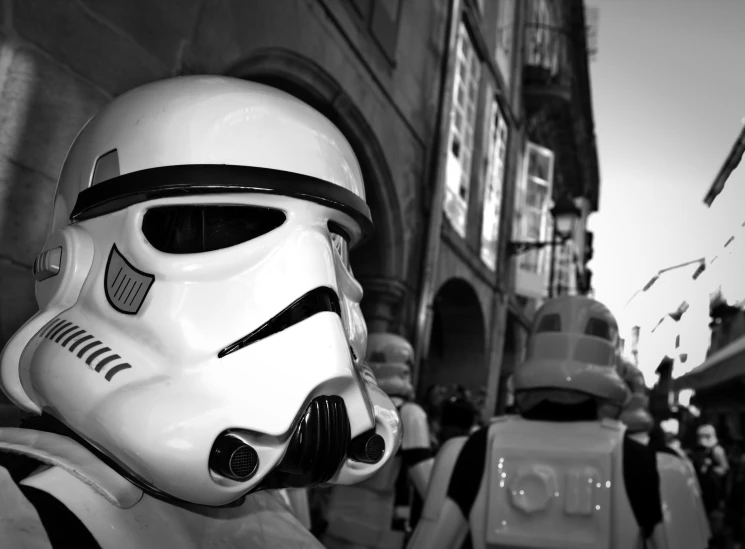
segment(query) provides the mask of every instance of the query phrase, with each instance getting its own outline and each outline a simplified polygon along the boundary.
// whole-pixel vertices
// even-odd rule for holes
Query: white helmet
[[[399,335],[388,333],[370,333],[368,337],[367,360],[377,380],[378,386],[390,396],[396,396],[404,398],[414,398],[414,389],[411,378],[411,371],[414,364],[414,349],[408,341]]]
[[[402,434],[393,402],[378,388],[361,377],[359,369],[366,350],[366,326],[360,310],[362,290],[348,266],[348,248],[368,237],[373,229],[359,166],[348,141],[330,121],[301,101],[276,89],[243,80],[211,76],[190,76],[150,83],[121,95],[85,125],[69,151],[57,185],[52,232],[34,265],[39,312],[16,333],[2,353],[1,388],[12,401],[29,412],[52,414],[142,488],[181,500],[212,506],[226,505],[255,489],[328,483],[352,484],[372,476],[397,451]]]
[[[516,369],[514,376],[514,388],[517,401],[536,403],[545,398],[569,404],[585,397],[595,398],[601,403],[620,409],[629,399],[630,391],[616,369],[616,352],[618,333],[617,323],[608,309],[599,302],[583,296],[564,296],[549,301],[537,311],[531,334],[525,363]]]

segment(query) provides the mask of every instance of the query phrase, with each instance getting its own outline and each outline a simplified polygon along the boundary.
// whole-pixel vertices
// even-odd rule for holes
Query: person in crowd
[[[470,396],[469,392],[463,386],[456,386],[451,396],[443,403],[441,411],[439,445],[445,444],[451,438],[470,434],[477,425],[478,411]]]
[[[439,438],[441,429],[441,417],[443,404],[447,398],[447,388],[440,384],[433,384],[428,387],[422,400],[422,406],[428,418],[429,424],[429,429],[431,441],[431,446],[435,452],[440,447],[440,442]]]
[[[719,441],[715,427],[709,423],[705,423],[698,426],[696,431],[697,437],[697,443],[688,454],[694,466],[701,490],[703,501],[715,539],[716,543],[721,544],[724,533],[726,477],[730,469],[725,451]]]
[[[730,468],[727,481],[725,509],[725,522],[734,544],[733,549],[740,549],[745,542],[745,452],[743,452],[743,441],[738,438],[733,443],[727,458]]]
[[[474,396],[473,401],[476,411],[476,422],[472,430],[475,430],[480,427],[484,426],[487,418],[494,414],[489,414],[486,409],[487,393],[486,388],[482,386],[476,393]]]

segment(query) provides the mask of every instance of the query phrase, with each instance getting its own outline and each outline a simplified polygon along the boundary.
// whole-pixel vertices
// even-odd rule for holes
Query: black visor
[[[147,169],[127,174],[110,179],[83,190],[79,195],[70,217],[70,221],[82,221],[118,211],[134,204],[161,198],[223,193],[251,192],[280,195],[311,201],[339,210],[353,218],[361,226],[362,234],[360,242],[367,240],[374,231],[370,210],[365,201],[347,189],[320,179],[294,173],[264,168],[226,165],[180,165]]]
[[[162,252],[174,254],[190,254],[206,252],[227,248],[246,242],[270,232],[283,224],[286,218],[284,212],[273,209],[244,205],[233,205],[227,206],[208,204],[210,205],[181,205],[157,206],[147,210],[144,215],[142,225],[142,232],[153,247]]]

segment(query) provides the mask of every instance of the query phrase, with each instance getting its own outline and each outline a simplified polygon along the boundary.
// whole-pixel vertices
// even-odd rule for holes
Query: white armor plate
[[[516,419],[493,426],[489,443],[487,464],[488,474],[488,488],[486,545],[492,547],[510,547],[568,549],[611,549],[611,512],[614,451],[619,446],[623,432],[619,429],[609,429],[600,422],[552,423]]]

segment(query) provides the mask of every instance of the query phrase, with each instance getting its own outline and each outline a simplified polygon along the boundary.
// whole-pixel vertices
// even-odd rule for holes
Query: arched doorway
[[[430,386],[460,384],[475,393],[487,384],[488,371],[484,317],[479,299],[471,285],[465,280],[454,278],[449,280],[440,288],[435,297],[433,306],[434,310],[432,332],[428,351],[420,377],[419,388],[420,393],[424,394]]]
[[[350,260],[354,273],[363,286],[365,293],[362,305],[369,331],[387,331],[398,313],[406,293],[404,266],[405,250],[399,237],[403,232],[403,214],[390,170],[375,134],[360,111],[341,87],[324,69],[304,56],[286,49],[274,48],[255,52],[252,56],[229,71],[229,75],[267,84],[292,94],[312,106],[332,121],[348,139],[359,161],[365,183],[367,199],[375,226],[374,238],[352,252]]]

